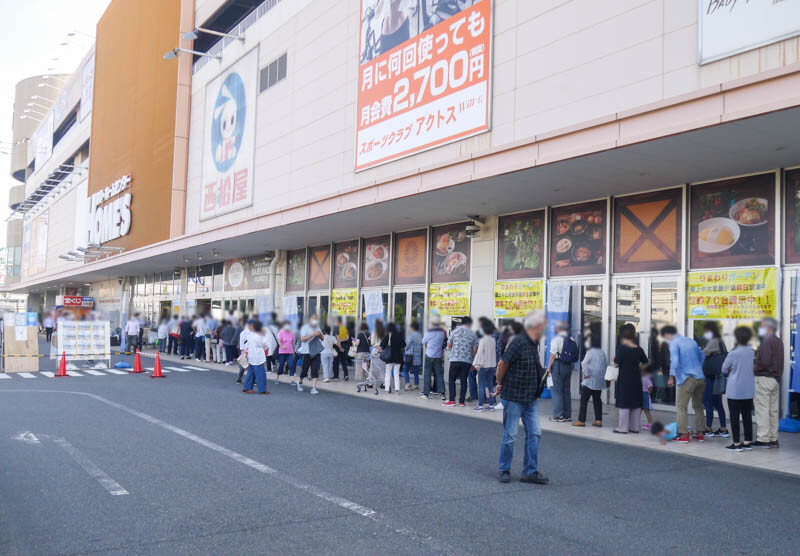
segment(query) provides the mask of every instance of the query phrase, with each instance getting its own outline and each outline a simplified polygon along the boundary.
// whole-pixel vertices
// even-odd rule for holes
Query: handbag
[[[388,340],[386,349],[382,350],[379,355],[380,360],[387,364],[391,362],[391,333]]]
[[[241,367],[245,369],[249,367],[249,361],[247,357],[246,351],[242,351],[240,355],[237,360],[237,362]]]
[[[322,342],[319,337],[316,336],[310,340],[309,345],[309,353],[310,357],[314,357],[320,354],[324,349]]]
[[[355,358],[357,353],[357,346],[353,345],[352,344],[348,351],[347,355],[351,358]]]
[[[606,370],[604,379],[607,381],[612,381],[612,382],[617,380],[619,375],[619,368],[613,365],[609,365]]]

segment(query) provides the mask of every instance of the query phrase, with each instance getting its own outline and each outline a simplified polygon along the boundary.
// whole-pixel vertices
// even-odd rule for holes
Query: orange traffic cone
[[[59,363],[58,370],[54,377],[69,377],[66,371],[66,358],[65,351],[63,351],[62,356]]]
[[[153,373],[150,378],[166,378],[162,371],[159,353],[157,350]]]
[[[138,349],[136,351],[134,365],[133,370],[129,372],[132,373],[142,373],[144,372],[141,364],[140,353]]]

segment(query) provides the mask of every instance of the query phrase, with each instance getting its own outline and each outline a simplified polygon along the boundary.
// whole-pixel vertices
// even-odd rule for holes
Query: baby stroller
[[[365,376],[364,380],[356,384],[357,388],[357,392],[361,392],[363,388],[365,394],[369,389],[373,389],[375,395],[379,395],[379,380],[376,376],[376,371],[380,377],[386,366],[373,349],[370,354],[363,359],[362,368],[364,370]]]

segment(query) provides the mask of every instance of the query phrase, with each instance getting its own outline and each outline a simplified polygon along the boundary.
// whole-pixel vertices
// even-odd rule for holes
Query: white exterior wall
[[[359,30],[359,0],[284,0],[246,31],[246,44],[232,43],[223,50],[223,62],[209,61],[193,78],[186,230],[190,234],[258,215],[389,179],[393,176],[526,139],[555,130],[797,62],[800,50],[800,38],[790,39],[702,66],[698,65],[698,0],[495,0],[493,131],[354,174],[355,113]],[[199,223],[205,84],[258,43],[260,50],[259,69],[288,51],[287,79],[258,96],[254,206]],[[225,1],[209,0],[197,2],[196,21],[199,26]]]

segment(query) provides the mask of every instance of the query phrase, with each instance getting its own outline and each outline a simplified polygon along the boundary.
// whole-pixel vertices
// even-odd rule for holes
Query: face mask
[[[283,326],[283,329],[288,331],[289,329],[290,331],[290,326],[291,325],[287,324]]]
[[[711,340],[713,337],[713,333],[709,331],[708,331],[704,333],[704,338],[707,340]]]
[[[591,347],[591,343],[590,341],[586,341],[584,344],[586,349],[590,349]]]
[[[316,320],[312,320],[311,319],[310,324],[312,327],[316,327],[318,325],[318,321]]]
[[[761,337],[763,337],[767,335],[768,334],[768,330],[764,327],[760,327],[758,330],[758,335]]]
[[[558,334],[561,336],[565,337],[567,336],[567,332],[562,330]]]

